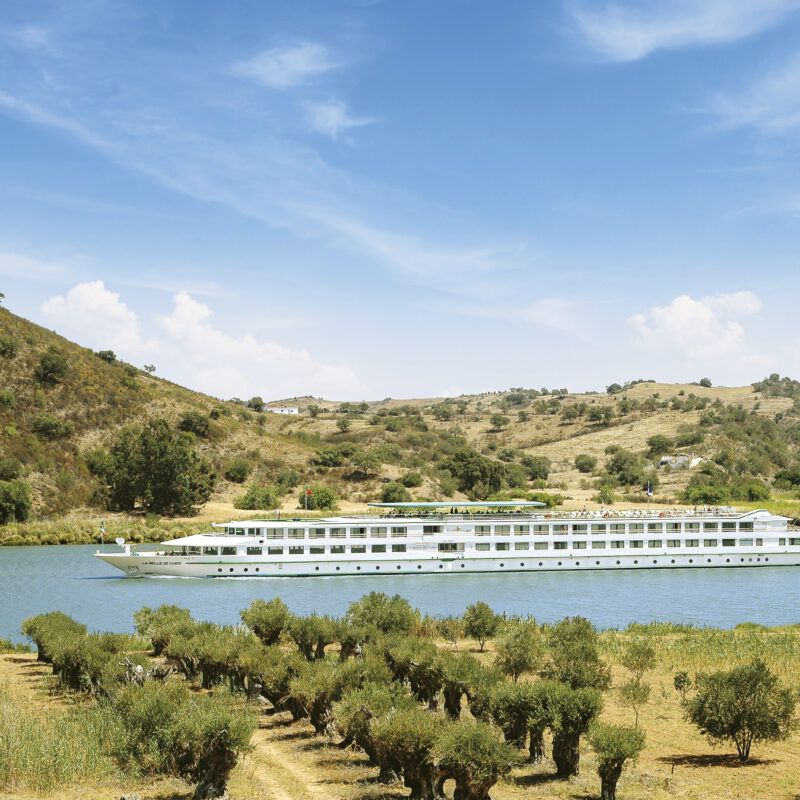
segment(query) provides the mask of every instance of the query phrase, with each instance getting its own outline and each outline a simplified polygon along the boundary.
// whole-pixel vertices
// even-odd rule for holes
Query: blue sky
[[[155,363],[157,374],[221,397],[281,397],[302,394],[344,399],[446,395],[519,386],[601,389],[610,382],[638,378],[747,383],[771,372],[800,373],[800,337],[795,320],[800,224],[800,0],[664,0],[660,2],[408,0],[404,2],[136,2],[7,0],[0,10],[0,285],[10,309],[94,349],[111,348],[133,364]]]

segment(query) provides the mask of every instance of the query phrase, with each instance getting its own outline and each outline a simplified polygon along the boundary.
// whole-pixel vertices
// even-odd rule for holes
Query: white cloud
[[[48,280],[65,271],[62,265],[21,254],[4,251],[0,251],[0,275],[18,279],[23,278],[31,280]]]
[[[607,60],[624,62],[641,59],[659,50],[721,43],[739,40],[771,27],[800,6],[799,0],[646,0],[642,3],[605,3],[601,6],[595,3],[580,2],[569,5],[569,10],[582,35],[592,49]]]
[[[319,43],[307,41],[288,47],[277,47],[263,51],[250,59],[236,62],[230,70],[236,75],[253,79],[266,86],[277,89],[286,89],[299,85],[340,66],[331,56],[328,48]]]
[[[63,333],[89,343],[97,349],[113,349],[129,355],[147,353],[157,349],[155,343],[144,339],[136,316],[119,298],[119,294],[106,289],[102,280],[77,284],[64,295],[55,296],[43,303],[41,310]]]
[[[347,132],[349,129],[370,124],[375,121],[370,118],[358,118],[351,116],[345,103],[339,100],[333,100],[326,102],[309,102],[304,105],[310,127],[317,132],[335,139],[343,132]]]
[[[646,313],[635,314],[629,318],[628,323],[638,335],[636,343],[650,350],[676,352],[679,356],[694,359],[725,358],[739,358],[748,356],[744,328],[737,318],[758,313],[762,308],[762,303],[756,295],[747,290],[731,294],[721,294],[696,300],[686,294],[677,297],[666,307],[651,307]]]

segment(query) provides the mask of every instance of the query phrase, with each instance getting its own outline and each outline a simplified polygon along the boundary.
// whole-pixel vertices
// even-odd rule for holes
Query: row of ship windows
[[[559,541],[552,543],[554,550],[577,550],[588,549],[590,544],[592,549],[605,549],[608,543],[611,549],[631,548],[636,549],[644,548],[645,540],[618,541],[612,540],[611,542],[597,541],[588,542],[582,541],[563,542]],[[670,539],[666,540],[666,548],[688,547],[711,547],[736,547],[737,539]],[[350,545],[348,552],[345,545],[316,546],[312,545],[308,547],[308,554],[343,554],[347,552],[358,554],[367,553],[367,545]],[[237,547],[184,547],[181,551],[183,555],[237,555]],[[254,546],[248,546],[238,553],[252,556],[269,555],[283,555],[287,549],[281,546],[269,546],[265,548]],[[510,543],[504,542],[491,543],[475,543],[474,548],[479,552],[493,550],[502,552],[511,550]],[[392,544],[389,551],[386,544],[372,544],[369,549],[370,553],[407,552],[407,544]],[[550,549],[550,543],[545,541],[536,541],[531,548],[528,542],[514,542],[513,550],[522,551],[531,549],[540,551]],[[447,543],[441,543],[438,552],[463,552],[463,546]],[[743,547],[763,546],[763,539],[747,539],[738,539],[738,545]],[[307,552],[305,546],[288,546],[289,555],[302,555]],[[647,547],[659,549],[664,547],[664,540],[647,540]],[[787,540],[790,546],[800,546],[800,538],[791,538]],[[781,537],[778,541],[778,546],[786,546],[787,539]]]
[[[584,523],[517,525],[476,525],[473,530],[467,529],[459,532],[467,534],[472,532],[476,535],[527,535],[531,533],[544,535],[557,534],[598,534],[617,533],[621,534],[652,533],[690,533],[703,531],[717,533],[753,532],[754,522],[728,522],[615,523],[591,524]],[[333,538],[366,538],[407,537],[408,526],[374,526],[370,527],[351,527],[311,528],[307,531],[309,539]],[[225,531],[230,534],[259,536],[269,539],[306,539],[306,528],[287,529],[283,528],[229,528]],[[442,533],[445,527],[441,525],[423,525],[422,534]]]

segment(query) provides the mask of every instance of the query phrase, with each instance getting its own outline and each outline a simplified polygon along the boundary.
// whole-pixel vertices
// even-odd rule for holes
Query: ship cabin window
[[[203,555],[218,555],[218,548],[216,547],[203,547]]]
[[[221,548],[221,553],[223,556],[236,555],[236,547],[227,546]]]
[[[529,543],[522,541],[518,541],[514,543],[514,550],[529,550]]]
[[[681,530],[681,522],[670,522],[666,524],[666,529],[668,533],[679,533]]]
[[[667,542],[667,547],[670,548],[676,548],[680,547],[680,540],[678,539],[668,539]]]
[[[395,526],[391,528],[391,534],[392,538],[403,538],[407,536],[407,527],[403,526],[399,527]]]
[[[262,548],[255,546],[247,546],[246,552],[248,556],[262,556]]]
[[[716,522],[703,522],[703,532],[719,532],[719,524]]]
[[[663,529],[663,523],[648,523],[647,528],[648,532],[662,533]]]
[[[613,533],[625,533],[625,523],[611,523],[610,526],[610,531]],[[633,524],[631,524],[631,530],[633,530]]]
[[[587,545],[586,541],[573,541],[572,544],[572,548],[575,549],[586,549]]]
[[[392,547],[392,552],[406,552],[407,549],[406,544],[393,544]]]
[[[739,541],[739,545],[742,546],[753,546],[753,539],[751,538],[741,538]]]
[[[345,545],[330,545],[330,554],[345,554]],[[290,550],[291,553],[291,547]]]
[[[631,534],[639,533],[639,534],[644,532],[644,523],[630,523],[628,527],[628,532]]]
[[[542,534],[548,534],[550,531],[550,526],[545,524],[535,524],[533,527],[533,533],[541,535]]]
[[[439,525],[423,525],[423,533],[428,534],[441,533],[443,530],[443,526]]]
[[[366,545],[351,545],[351,553],[356,554],[361,554],[366,553]]]
[[[457,552],[458,546],[456,543],[438,543],[438,552]]]
[[[556,541],[554,544],[554,549],[559,550],[566,550],[568,545],[569,544],[565,541]]]
[[[568,524],[554,524],[552,533],[557,534],[566,534],[568,531]]]
[[[336,527],[330,529],[330,538],[345,538],[346,534],[346,529],[343,527]]]
[[[545,541],[538,541],[534,543],[534,550],[548,550],[549,544]]]
[[[789,545],[791,546],[795,546],[800,545],[800,538],[789,538]]]
[[[284,529],[280,528],[266,528],[266,538],[271,539],[280,539],[284,537]]]
[[[686,533],[698,533],[700,530],[700,523],[696,522],[686,522],[684,525],[684,529]]]
[[[387,532],[387,527],[383,526],[378,527],[374,527],[370,528],[370,536],[374,538],[386,538]]]
[[[580,533],[585,534],[588,528],[586,524],[572,524],[571,528],[573,533]]]
[[[629,547],[634,548],[643,548],[643,540],[630,540],[629,543]]]
[[[699,540],[697,539],[686,539],[685,542],[685,547],[699,547]]]
[[[309,554],[324,554],[325,550],[324,545],[311,545],[309,548]]]
[[[732,532],[736,531],[736,522],[722,522],[722,532]]]
[[[233,531],[236,535],[245,535],[245,529],[243,528],[234,528]]]
[[[477,543],[475,546],[475,550],[478,551],[487,551],[491,548],[490,547],[489,543]]]
[[[598,540],[592,542],[592,549],[605,549],[606,547],[606,542],[604,541]]]
[[[371,553],[386,553],[386,544],[373,544],[371,547]]]
[[[652,539],[648,541],[648,547],[651,548],[660,548],[664,545],[662,545],[662,540],[658,539]]]
[[[717,547],[718,545],[718,540],[716,539],[704,539],[704,547]]]
[[[186,549],[186,555],[201,555],[201,548],[198,546],[188,546]]]
[[[510,525],[496,525],[494,528],[494,533],[497,535],[510,535]]]
[[[288,538],[293,539],[305,539],[305,530],[301,528],[302,529],[290,529],[286,532],[288,533]]]
[[[514,525],[513,530],[515,535],[526,535],[530,533],[530,525]]]
[[[475,535],[479,535],[484,536],[489,534],[491,529],[489,525],[476,525],[474,529]]]
[[[786,539],[784,538],[779,538],[778,542],[779,546],[785,546],[786,544]]]
[[[326,534],[326,528],[310,528],[309,531],[309,539],[324,539]]]
[[[734,547],[736,543],[735,539],[723,538],[722,541],[722,546],[725,547]]]
[[[754,522],[739,522],[739,531],[743,532],[754,531]]]
[[[289,546],[288,550],[290,555],[300,555],[304,554],[305,550],[304,546]]]
[[[267,548],[268,555],[284,555],[284,547],[272,546]]]
[[[607,525],[603,524],[591,524],[591,534],[603,534],[607,532]]]
[[[366,538],[367,531],[366,527],[355,527],[350,529],[350,538]]]
[[[625,542],[622,540],[612,540],[610,544],[611,544],[611,549],[621,549],[625,547]]]
[[[495,545],[495,550],[500,551],[508,551],[509,549],[509,543],[507,542],[497,542]]]
[[[757,538],[756,541],[756,546],[763,546],[763,539],[761,538]]]

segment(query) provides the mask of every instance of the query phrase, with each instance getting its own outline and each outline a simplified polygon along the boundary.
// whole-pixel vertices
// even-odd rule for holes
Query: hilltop
[[[94,352],[0,308],[0,435],[3,481],[17,476],[31,486],[32,514],[36,519],[73,514],[99,516],[104,507],[103,482],[92,472],[97,453],[108,449],[121,427],[163,417],[171,427],[195,430],[197,451],[209,461],[217,477],[211,497],[200,511],[204,518],[223,518],[233,513],[232,501],[251,484],[275,487],[279,505],[286,510],[296,509],[298,493],[306,481],[334,487],[342,510],[351,511],[380,496],[388,486],[415,499],[483,498],[498,491],[516,497],[542,491],[571,508],[595,501],[602,486],[607,486],[606,501],[643,502],[648,481],[655,489],[655,502],[676,503],[694,476],[706,470],[705,483],[728,486],[726,499],[762,501],[778,480],[782,498],[800,482],[800,472],[793,471],[800,449],[800,383],[776,377],[745,387],[666,384],[647,380],[609,386],[606,392],[573,394],[564,389],[515,389],[451,398],[390,399],[339,403],[308,397],[266,401],[270,404],[299,405],[302,414],[286,416],[264,412],[262,399],[226,400],[191,391],[117,359],[111,351]],[[654,463],[663,455],[689,454],[707,460],[694,469],[656,469]]]

